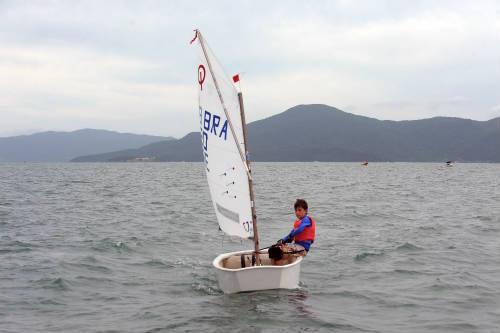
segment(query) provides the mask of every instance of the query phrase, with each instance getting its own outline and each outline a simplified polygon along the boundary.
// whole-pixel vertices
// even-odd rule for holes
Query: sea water
[[[252,243],[228,238],[219,231],[208,192],[203,163],[0,164],[0,332],[168,332],[172,331],[213,332],[500,332],[500,164],[457,164],[452,168],[439,163],[371,163],[366,167],[356,163],[254,163],[258,220],[262,247],[272,244],[291,230],[293,221],[293,203],[297,197],[308,199],[311,215],[317,220],[317,239],[302,265],[300,289],[224,295],[219,288],[211,262],[217,254],[252,247]]]

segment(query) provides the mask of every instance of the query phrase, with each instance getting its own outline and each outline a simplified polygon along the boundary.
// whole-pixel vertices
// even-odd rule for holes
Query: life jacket
[[[307,227],[299,234],[294,237],[294,241],[314,241],[315,237],[315,221],[309,216],[308,216],[311,222],[311,225]],[[296,230],[300,225],[302,220],[298,219],[294,222],[294,230]]]

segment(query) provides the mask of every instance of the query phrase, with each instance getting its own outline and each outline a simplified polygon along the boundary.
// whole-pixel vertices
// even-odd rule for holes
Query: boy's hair
[[[306,201],[307,200],[301,199],[297,199],[294,205],[294,209],[296,210],[300,207],[307,211],[308,209],[308,205]]]
[[[274,244],[269,248],[268,253],[269,258],[275,260],[281,260],[283,257],[283,251],[279,245],[278,244]]]

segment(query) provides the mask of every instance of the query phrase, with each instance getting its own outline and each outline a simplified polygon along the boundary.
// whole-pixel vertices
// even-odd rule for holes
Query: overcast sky
[[[401,120],[443,116],[452,116],[483,120],[500,116],[500,1],[209,1],[0,1],[0,136],[29,133],[44,130],[72,130],[82,128],[98,128],[149,134],[180,136],[197,129],[197,50],[189,44],[194,28],[200,29],[228,73],[240,73],[249,121],[265,118],[298,104],[323,103],[357,114],[383,119]]]

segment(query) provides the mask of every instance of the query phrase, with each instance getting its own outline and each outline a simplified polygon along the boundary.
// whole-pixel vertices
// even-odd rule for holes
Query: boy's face
[[[295,209],[295,214],[298,219],[301,219],[305,217],[307,213],[308,212],[301,207],[297,207],[297,209]]]

